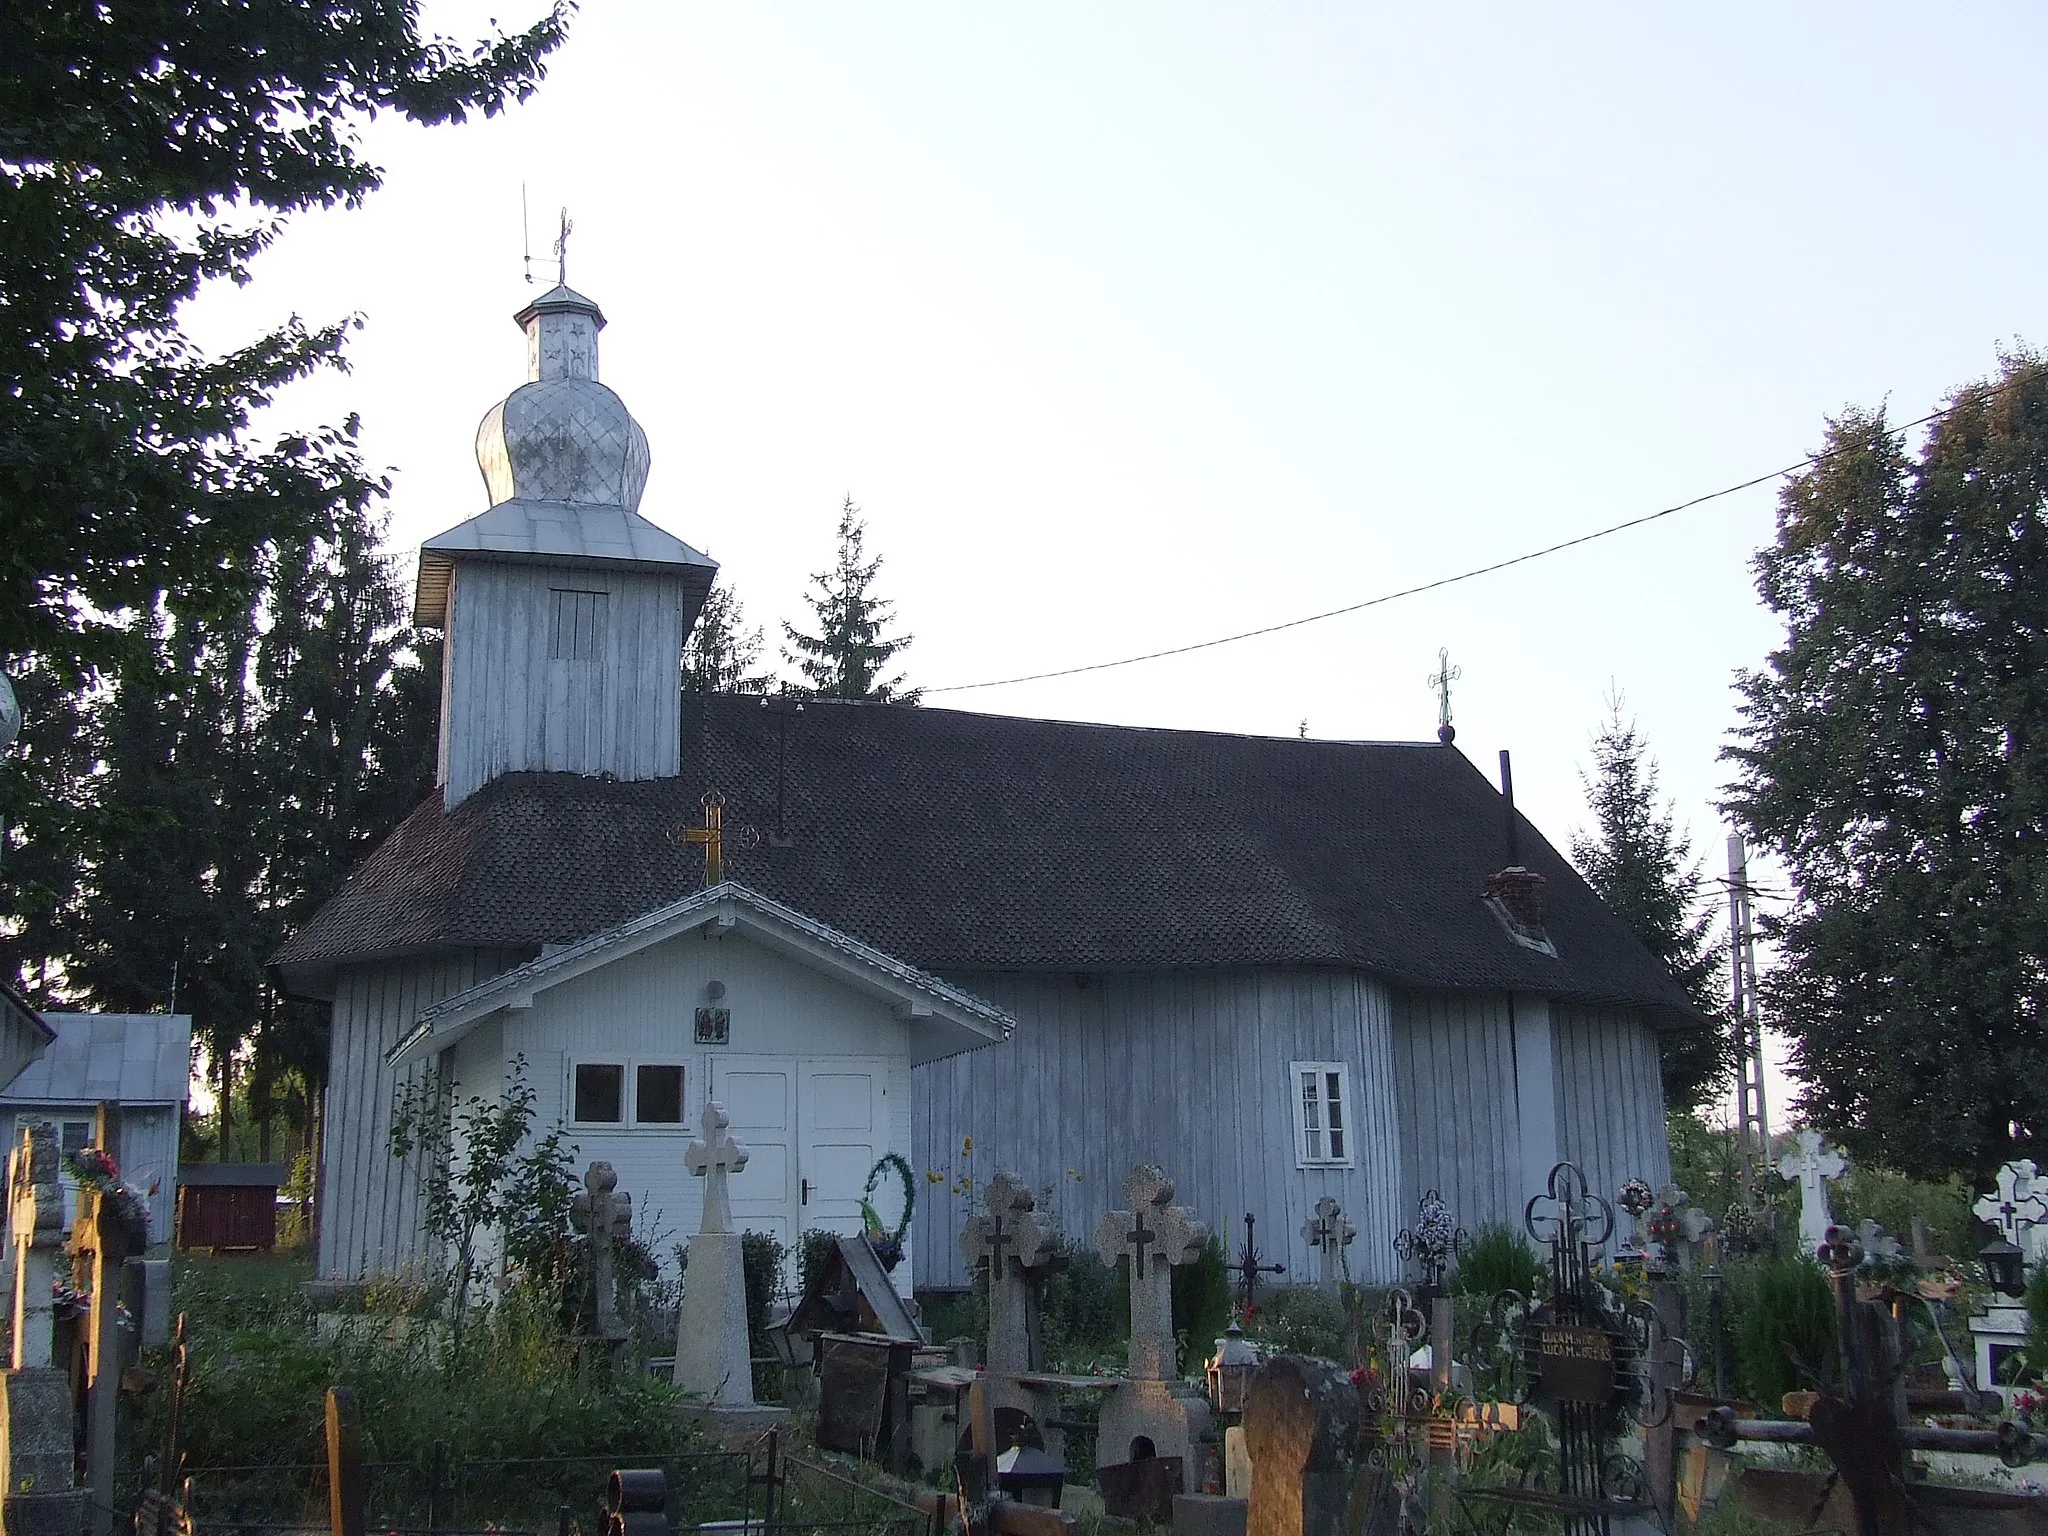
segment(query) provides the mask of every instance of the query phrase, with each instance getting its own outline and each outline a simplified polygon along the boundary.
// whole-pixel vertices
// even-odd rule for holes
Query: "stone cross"
[[[1333,1291],[1338,1289],[1345,1275],[1344,1250],[1356,1237],[1356,1227],[1343,1217],[1341,1206],[1333,1197],[1324,1194],[1316,1203],[1312,1217],[1301,1229],[1303,1238],[1320,1256],[1320,1280],[1323,1287]]]
[[[618,1315],[614,1265],[614,1245],[631,1238],[632,1204],[630,1193],[617,1193],[618,1176],[609,1161],[592,1161],[585,1174],[585,1189],[574,1197],[571,1207],[572,1224],[587,1237],[595,1309],[595,1333],[602,1340],[616,1340],[625,1337],[627,1331]]]
[[[1656,1194],[1657,1214],[1652,1221],[1669,1224],[1669,1235],[1663,1243],[1665,1261],[1675,1261],[1683,1272],[1692,1272],[1696,1248],[1714,1230],[1713,1220],[1704,1210],[1691,1204],[1689,1193],[1673,1183],[1665,1186]]]
[[[970,1216],[960,1236],[960,1248],[972,1269],[986,1265],[989,1273],[989,1322],[987,1368],[994,1373],[1019,1373],[1037,1368],[1039,1362],[1032,1357],[1031,1282],[1024,1272],[1044,1261],[1051,1235],[1034,1214],[1035,1197],[1023,1182],[1008,1172],[998,1172],[986,1187],[983,1209]]]
[[[732,1229],[728,1177],[745,1169],[749,1155],[745,1145],[726,1134],[731,1120],[722,1105],[714,1101],[707,1101],[700,1118],[705,1140],[690,1142],[685,1153],[686,1166],[692,1175],[705,1178],[704,1210],[700,1228],[701,1233],[726,1233]]]
[[[1130,1173],[1123,1186],[1130,1209],[1105,1212],[1094,1235],[1094,1247],[1106,1264],[1129,1259],[1132,1316],[1128,1374],[1134,1380],[1164,1381],[1175,1377],[1177,1363],[1171,1311],[1170,1269],[1194,1261],[1206,1243],[1209,1231],[1187,1209],[1171,1205],[1174,1188],[1161,1168],[1142,1164]]]
[[[706,1180],[702,1220],[688,1247],[673,1376],[674,1385],[718,1411],[743,1413],[754,1408],[741,1233],[733,1232],[727,1178],[747,1166],[748,1150],[726,1133],[731,1120],[722,1105],[711,1100],[700,1114],[705,1140],[690,1142],[684,1160],[691,1173]]]
[[[2042,1176],[2033,1160],[2023,1159],[2003,1164],[1995,1178],[1993,1192],[1979,1198],[1971,1207],[1975,1216],[1997,1229],[2004,1240],[2021,1248],[2028,1262],[2048,1262],[2048,1177]]]
[[[53,1287],[56,1257],[63,1244],[63,1192],[60,1173],[60,1151],[55,1127],[46,1121],[24,1127],[20,1143],[11,1150],[9,1162],[9,1225],[13,1248],[12,1349],[10,1368],[18,1370],[53,1366]]]
[[[1807,1128],[1796,1133],[1797,1148],[1780,1157],[1777,1167],[1782,1179],[1799,1184],[1801,1193],[1800,1240],[1802,1250],[1810,1256],[1818,1253],[1833,1222],[1828,1203],[1827,1184],[1845,1175],[1850,1165],[1840,1152],[1827,1146],[1820,1132]]]

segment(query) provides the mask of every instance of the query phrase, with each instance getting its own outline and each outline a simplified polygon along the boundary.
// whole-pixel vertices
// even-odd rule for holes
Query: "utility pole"
[[[1746,847],[1741,834],[1733,833],[1727,839],[1730,922],[1732,1011],[1738,1059],[1737,1128],[1744,1202],[1754,1204],[1756,1183],[1767,1167],[1769,1155],[1769,1128],[1764,1086],[1764,1060],[1755,966],[1752,890],[1747,879]]]

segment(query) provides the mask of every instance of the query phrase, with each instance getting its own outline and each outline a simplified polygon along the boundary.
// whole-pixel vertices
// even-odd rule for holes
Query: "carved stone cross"
[[[584,1178],[586,1189],[575,1196],[571,1206],[572,1224],[588,1238],[596,1317],[596,1334],[603,1339],[623,1338],[627,1332],[617,1314],[614,1272],[614,1245],[631,1237],[632,1203],[630,1193],[617,1193],[617,1175],[610,1162],[594,1161],[589,1165]]]
[[[686,1166],[692,1175],[706,1178],[703,1215],[699,1231],[705,1233],[723,1233],[731,1230],[731,1213],[727,1177],[746,1168],[749,1154],[745,1146],[727,1134],[730,1119],[722,1104],[707,1100],[700,1118],[705,1140],[690,1142],[685,1153]]]
[[[1321,1282],[1325,1288],[1336,1288],[1344,1277],[1344,1248],[1355,1240],[1356,1227],[1343,1217],[1341,1206],[1333,1197],[1324,1194],[1316,1203],[1312,1217],[1301,1229],[1305,1241],[1320,1254]]]
[[[1173,1376],[1177,1365],[1171,1315],[1170,1269],[1194,1261],[1208,1240],[1208,1229],[1185,1208],[1172,1206],[1173,1186],[1161,1168],[1142,1164],[1127,1177],[1123,1188],[1131,1209],[1105,1212],[1094,1235],[1094,1247],[1106,1264],[1129,1259],[1132,1315],[1129,1373],[1133,1380],[1167,1380]]]
[[[971,1267],[987,1266],[989,1273],[989,1325],[987,1367],[994,1373],[1019,1373],[1038,1367],[1032,1346],[1031,1282],[1024,1271],[1044,1262],[1051,1235],[1035,1215],[1035,1197],[1023,1182],[1008,1172],[998,1172],[986,1187],[983,1209],[970,1216],[961,1233],[960,1246]]]
[[[63,1208],[59,1144],[55,1127],[46,1121],[24,1127],[19,1144],[11,1149],[9,1161],[9,1224],[14,1256],[11,1369],[46,1368],[53,1364],[53,1286],[56,1258],[64,1243]]]
[[[1802,1250],[1811,1256],[1818,1253],[1833,1222],[1828,1203],[1827,1183],[1845,1175],[1850,1165],[1840,1152],[1828,1146],[1820,1133],[1809,1128],[1798,1131],[1796,1138],[1797,1148],[1780,1157],[1777,1166],[1782,1179],[1799,1184],[1801,1192],[1800,1236]]]
[[[1993,1192],[1979,1198],[1972,1206],[1973,1214],[1998,1229],[2003,1239],[2022,1249],[2030,1261],[2039,1261],[2048,1255],[2048,1177],[2042,1176],[2033,1160],[2025,1159],[2005,1163],[1995,1176]]]

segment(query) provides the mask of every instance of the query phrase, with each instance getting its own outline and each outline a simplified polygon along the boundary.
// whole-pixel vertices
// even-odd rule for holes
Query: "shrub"
[[[1497,1224],[1484,1227],[1466,1244],[1448,1285],[1452,1295],[1490,1297],[1504,1290],[1513,1290],[1534,1299],[1544,1280],[1544,1267],[1530,1247],[1510,1227]]]
[[[1829,1284],[1815,1265],[1801,1257],[1769,1260],[1756,1267],[1750,1294],[1740,1299],[1735,1325],[1736,1352],[1744,1396],[1775,1413],[1785,1393],[1815,1387],[1835,1338],[1835,1302]]]
[[[1886,1168],[1853,1165],[1833,1197],[1837,1222],[1852,1228],[1865,1219],[1874,1220],[1910,1251],[1913,1219],[1919,1217],[1927,1229],[1930,1245],[1936,1253],[1968,1258],[1977,1246],[1971,1239],[1974,1223],[1970,1208],[1974,1192],[1959,1174],[1939,1183],[1915,1180]]]
[[[1058,1259],[1040,1286],[1040,1318],[1044,1357],[1047,1365],[1076,1371],[1104,1355],[1120,1352],[1127,1346],[1129,1327],[1129,1288],[1124,1269],[1104,1263],[1097,1254],[1060,1236],[1053,1245]],[[985,1332],[985,1306],[981,1321]],[[985,1283],[979,1288],[985,1298]]]
[[[1248,1332],[1275,1352],[1299,1354],[1334,1361],[1343,1361],[1346,1323],[1341,1304],[1317,1287],[1300,1286],[1271,1291],[1254,1316]]]
[[[803,1231],[798,1238],[798,1296],[808,1295],[822,1279],[836,1252],[839,1234],[825,1229],[811,1228]]]
[[[1171,1277],[1173,1326],[1181,1342],[1182,1369],[1208,1356],[1213,1338],[1227,1327],[1233,1308],[1233,1295],[1220,1236],[1212,1232],[1194,1263],[1173,1269]]]

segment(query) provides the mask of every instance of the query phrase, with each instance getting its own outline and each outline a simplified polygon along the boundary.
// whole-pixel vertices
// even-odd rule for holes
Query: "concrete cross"
[[[2025,1159],[2005,1163],[1996,1174],[1993,1191],[1979,1198],[1971,1207],[1975,1216],[1998,1229],[2004,1240],[2022,1249],[2032,1261],[2041,1259],[2043,1246],[2048,1246],[2048,1177],[2043,1177],[2033,1160]]]
[[[19,1144],[9,1151],[9,1225],[14,1253],[11,1369],[47,1368],[53,1365],[53,1287],[56,1257],[64,1242],[60,1148],[55,1127],[46,1121],[24,1126]]]
[[[1796,1138],[1797,1148],[1780,1157],[1777,1167],[1782,1179],[1799,1184],[1801,1192],[1800,1237],[1802,1250],[1810,1255],[1817,1255],[1833,1222],[1828,1203],[1827,1183],[1845,1176],[1850,1165],[1840,1152],[1828,1146],[1820,1133],[1809,1128],[1798,1131]]]
[[[617,1175],[610,1162],[594,1161],[588,1166],[584,1180],[586,1188],[574,1197],[571,1208],[572,1224],[588,1238],[598,1337],[609,1339],[623,1337],[626,1331],[617,1315],[613,1260],[614,1244],[631,1238],[631,1193],[617,1193]]]
[[[1032,1284],[1025,1271],[1045,1261],[1052,1235],[1034,1214],[1035,1198],[1023,1182],[1008,1172],[998,1172],[986,1187],[983,1210],[971,1215],[960,1236],[960,1248],[971,1266],[987,1265],[989,1274],[988,1369],[996,1374],[1028,1372],[1037,1366],[1033,1347]]]
[[[1325,1195],[1318,1199],[1311,1217],[1301,1228],[1303,1239],[1319,1253],[1321,1261],[1321,1283],[1326,1287],[1336,1287],[1343,1277],[1343,1249],[1356,1239],[1356,1227],[1343,1217],[1341,1206],[1332,1196]]]
[[[1140,1164],[1123,1183],[1130,1209],[1105,1212],[1094,1235],[1094,1247],[1106,1264],[1129,1258],[1132,1317],[1129,1374],[1135,1380],[1168,1380],[1177,1365],[1171,1315],[1170,1269],[1194,1261],[1208,1240],[1208,1229],[1185,1208],[1172,1206],[1173,1186],[1161,1168]]]
[[[706,1178],[703,1215],[699,1231],[706,1233],[723,1233],[731,1230],[731,1216],[727,1177],[745,1169],[749,1155],[745,1146],[726,1133],[731,1121],[723,1106],[715,1101],[707,1101],[700,1118],[705,1140],[690,1142],[685,1153],[686,1166],[692,1175]]]

